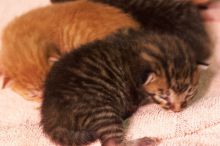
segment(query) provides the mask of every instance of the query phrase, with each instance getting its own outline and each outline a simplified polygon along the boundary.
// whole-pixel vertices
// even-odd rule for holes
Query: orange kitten
[[[116,8],[102,4],[87,1],[79,1],[67,3],[56,4],[33,10],[13,20],[6,28],[3,35],[3,47],[1,50],[1,60],[4,76],[13,80],[12,84],[13,88],[27,98],[37,99],[40,95],[45,77],[49,70],[52,63],[61,55],[83,44],[99,39],[101,39],[121,28],[138,28],[139,24],[128,15]]]

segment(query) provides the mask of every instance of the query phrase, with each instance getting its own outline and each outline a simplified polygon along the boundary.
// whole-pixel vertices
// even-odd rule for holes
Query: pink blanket
[[[206,19],[206,24],[214,43],[214,54],[210,61],[210,67],[206,70],[201,70],[201,78],[199,86],[200,91],[192,104],[186,109],[183,112],[179,113],[168,112],[153,104],[140,108],[137,112],[131,119],[131,123],[128,129],[127,135],[127,139],[133,139],[148,136],[157,137],[162,139],[161,146],[183,146],[192,145],[219,146],[220,144],[220,69],[219,71],[220,63],[220,2],[216,2],[207,10],[202,13]],[[54,144],[43,134],[39,125],[40,118],[38,108],[39,104],[24,100],[24,99],[12,91],[8,88],[0,91],[0,146],[53,146]],[[48,4],[48,0],[9,0],[5,1],[1,0],[0,3],[0,35],[3,28],[8,22],[16,16],[33,8]],[[96,143],[97,146],[100,144]]]

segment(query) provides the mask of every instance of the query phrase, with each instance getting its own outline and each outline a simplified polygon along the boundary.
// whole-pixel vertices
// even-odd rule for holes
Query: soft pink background
[[[161,138],[162,140],[161,146],[185,146],[189,145],[192,146],[196,145],[203,146],[220,146],[220,69],[219,71],[220,63],[220,2],[214,4],[207,10],[203,12],[203,15],[206,19],[206,25],[214,43],[213,50],[214,48],[214,54],[210,61],[210,67],[206,70],[201,70],[200,90],[194,102],[186,109],[183,112],[179,113],[168,112],[153,104],[140,108],[136,114],[132,118],[127,134],[127,138],[130,139],[140,138],[146,136],[151,136]],[[40,117],[38,108],[40,105],[26,100],[10,90],[10,88],[5,89],[0,91],[0,146],[54,146],[43,134],[39,125]],[[49,4],[49,1],[45,0],[0,0],[0,36],[4,26],[15,17],[33,8]]]

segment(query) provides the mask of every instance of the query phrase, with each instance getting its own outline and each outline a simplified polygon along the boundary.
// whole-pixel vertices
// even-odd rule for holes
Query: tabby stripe
[[[108,91],[109,90],[105,90],[102,86],[96,86],[92,84],[90,84],[84,83],[84,87],[86,87],[88,92],[93,93],[94,96],[94,94],[100,96],[102,95],[103,96],[102,100],[106,100],[105,99],[112,101],[113,99],[115,103],[115,100],[117,100],[117,102],[122,104],[122,97],[119,97],[121,96],[117,93]],[[124,98],[126,97],[124,96],[123,96]]]
[[[118,104],[119,103],[120,105],[124,105],[124,100],[122,100],[126,98],[126,97],[124,94],[120,95],[120,93],[116,92],[112,92],[109,90],[107,90],[101,86],[99,86],[96,84],[98,86],[96,86],[92,84],[82,83],[85,85],[82,87],[86,87],[90,88],[86,90],[90,91],[89,90],[91,91],[92,89],[97,90],[97,93],[94,94],[98,95],[96,94],[101,92],[105,94],[104,95],[103,98],[99,99],[103,101],[104,100],[109,100],[111,101],[110,104],[112,101],[113,99],[115,104],[116,100]],[[94,100],[97,98],[92,99]]]
[[[59,88],[62,90],[60,90],[63,94],[64,92],[65,97],[66,95],[70,95],[73,96],[74,95],[79,97],[83,95],[81,94],[86,91],[78,86],[78,87],[73,86],[75,87],[68,85],[70,86],[64,85],[67,87],[65,88],[61,88],[63,89]]]
[[[94,103],[95,101],[97,104],[102,103],[102,105],[105,101],[106,104],[111,103],[116,103],[116,101],[116,99],[118,104],[119,102],[121,106],[122,103],[121,102],[122,98],[118,97],[119,98],[115,98],[118,96],[114,96],[112,95],[107,93],[107,94],[97,90],[89,89],[85,92],[91,94],[92,94],[96,97],[92,99]],[[91,100],[90,98],[89,100]]]
[[[119,133],[123,133],[124,129],[123,130],[123,125],[121,124],[109,124],[111,125],[107,124],[103,127],[100,127],[100,129],[96,129],[97,133],[102,136],[107,135],[110,133],[114,132],[117,133],[118,132]]]
[[[158,59],[160,62],[161,66],[165,72],[164,72],[166,76],[169,87],[171,84],[171,78],[168,70],[169,68],[167,62],[168,61],[166,55],[166,51],[165,53],[166,48],[165,48],[159,43],[155,43],[155,44],[161,51],[161,53],[162,51],[165,56],[162,57],[164,58],[158,58]]]
[[[96,130],[101,128],[104,127],[109,126],[107,125],[118,124],[123,124],[123,120],[119,117],[111,116],[107,116],[105,117],[92,119],[94,120],[90,121],[94,123],[89,127]]]
[[[81,93],[81,92],[85,91],[84,90],[78,87],[67,87],[69,88],[62,89],[61,92],[65,94],[63,95],[69,95],[67,94],[72,95],[79,95],[80,97]]]
[[[88,63],[87,66],[86,71],[90,72],[86,74],[90,74],[91,76],[95,76],[99,76],[99,78],[107,82],[113,86],[117,88],[119,89],[117,90],[123,91],[124,88],[122,86],[119,82],[118,80],[114,80],[113,76],[111,79],[109,76],[113,75],[112,72],[106,72],[106,70],[101,70],[103,71],[105,71],[103,72],[110,74],[107,76],[108,75],[102,76],[104,75],[101,73],[102,74],[102,75],[99,74],[97,75],[95,71],[94,73],[94,69],[90,69],[88,66]],[[96,63],[96,68],[101,72],[100,68],[100,67],[98,68]],[[119,77],[117,77],[121,79],[120,80],[122,79]],[[121,83],[123,83],[122,80]]]
[[[97,134],[98,134],[101,140],[103,140],[112,135],[112,134],[115,135],[122,135],[123,137],[124,131],[123,127],[120,123],[120,125],[116,124],[112,125],[109,125],[105,127],[101,127],[103,128],[97,130]]]
[[[84,121],[82,124],[89,128],[91,125],[88,124],[93,124],[93,122],[97,122],[99,120],[104,119],[104,121],[106,121],[105,118],[112,117],[118,117],[118,114],[111,111],[104,111],[100,112],[95,114],[96,113],[92,113],[92,115],[88,115],[88,116]]]
[[[72,70],[72,73],[80,74],[79,78],[80,77],[88,79],[87,80],[86,82],[90,81],[96,83],[94,84],[99,84],[103,86],[103,88],[104,88],[112,92],[113,93],[118,93],[116,94],[119,95],[114,98],[118,98],[117,99],[121,105],[125,105],[125,101],[122,99],[127,97],[124,96],[126,96],[123,90],[118,90],[118,88],[116,87],[114,87],[110,84],[105,81],[104,81],[97,77],[89,76],[78,70]]]
[[[79,70],[71,69],[68,70],[78,77],[85,78],[83,79],[88,80],[96,82],[98,84],[103,85],[103,87],[104,87],[115,92],[118,92],[118,90],[112,86],[112,85],[105,81],[100,79],[100,78],[92,76],[90,76]]]
[[[85,127],[89,128],[89,126],[92,126],[88,124],[92,124],[91,121],[94,121],[95,118],[94,117],[96,114],[96,112],[88,111],[88,114],[85,114],[83,113],[79,115],[84,116],[86,117],[80,122],[82,123],[79,123]],[[105,109],[101,110],[103,111],[97,111],[100,112],[105,112]],[[111,112],[114,113],[114,112],[115,111]]]
[[[122,69],[120,72],[120,67],[118,68],[115,64],[116,61],[118,63],[120,61],[120,57],[116,58],[115,59],[117,60],[112,60],[112,56],[108,56],[107,54],[109,53],[107,52],[108,53],[100,52],[100,54],[103,58],[104,60],[105,58],[106,63],[111,67],[112,71],[113,72],[118,74],[120,78],[122,71],[123,73]],[[121,53],[119,52],[113,52],[119,54]]]
[[[91,110],[90,108],[89,111],[94,115],[95,115],[99,113],[104,111],[108,111],[114,113],[116,115],[120,114],[118,113],[120,112],[116,110],[118,109],[112,107],[111,105],[104,105],[106,106],[101,105],[100,107],[94,106],[96,107]]]
[[[98,92],[102,91],[103,92],[107,93],[108,95],[112,95],[111,97],[115,96],[114,97],[114,99],[118,101],[118,104],[119,102],[122,106],[123,105],[125,104],[123,99],[127,98],[126,97],[126,94],[124,90],[119,90],[118,88],[116,92],[115,90],[113,91],[112,91],[107,88],[105,88],[101,85],[96,83],[98,82],[95,80],[90,80],[88,79],[84,82],[86,83],[82,83],[85,84],[81,86],[85,87],[89,82],[92,87],[90,88],[96,88],[100,90]],[[69,86],[65,88],[69,88],[71,90],[75,90],[70,88],[72,87]],[[86,89],[82,88],[82,92],[85,92],[85,90]],[[83,78],[81,79],[86,80],[82,77],[78,77],[79,78]],[[70,85],[72,82],[71,80]],[[101,88],[98,88],[99,87]]]
[[[147,48],[144,48],[143,51],[144,52],[153,58],[155,58],[155,60],[159,60],[160,62],[164,62],[165,61],[163,57],[162,59],[162,55],[161,57],[160,55],[155,53],[154,51]]]
[[[96,109],[93,110],[93,114],[97,115],[101,112],[103,111],[107,112],[105,111],[113,113],[115,116],[119,115],[120,113],[119,114],[120,110],[118,110],[122,108],[120,106],[119,109],[115,108],[111,105],[105,105],[105,107],[100,107]]]
[[[112,108],[113,107],[108,107],[108,106],[104,108],[105,107],[102,107],[98,108],[98,110],[94,108],[91,105],[89,109],[87,104],[82,104],[84,105],[79,105],[81,106],[80,108],[85,110],[80,110],[76,111],[77,113],[76,118],[75,116],[76,121],[75,119],[77,126],[76,124],[75,127],[76,129],[82,127],[86,128],[87,129],[91,129],[92,127],[92,123],[97,124],[96,120],[97,121],[101,121],[98,119],[102,119],[102,116],[103,116],[103,119],[112,119],[112,115],[118,115],[114,110],[110,111],[109,116],[104,117],[104,115],[100,115],[96,119],[96,114],[101,112],[102,114],[106,112],[105,111],[111,110]],[[94,111],[90,109],[95,109],[95,111]],[[95,108],[95,105],[94,106]]]
[[[124,132],[122,131],[123,132],[117,131],[119,132],[113,132],[103,135],[102,134],[102,139],[101,137],[102,141],[106,141],[106,140],[114,138],[114,139],[117,143],[121,143],[124,139]]]
[[[103,62],[103,61],[96,58],[97,59],[91,58],[89,58],[93,60],[85,60],[86,62],[91,64],[91,65],[95,64],[99,64],[101,68],[102,66],[103,70],[106,70],[104,71],[110,75],[108,76],[114,76],[116,78],[117,82],[120,82],[117,84],[123,84],[124,81],[123,80],[122,81],[121,74],[117,74],[117,72],[115,72],[111,69],[113,68],[111,68],[106,64],[108,63]]]

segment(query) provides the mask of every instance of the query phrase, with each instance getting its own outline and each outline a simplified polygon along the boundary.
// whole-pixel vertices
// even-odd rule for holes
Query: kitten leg
[[[124,131],[125,133],[124,121],[121,116],[118,115],[118,112],[113,112],[116,111],[112,108],[107,109],[103,110],[103,106],[101,111],[99,108],[92,112],[97,114],[92,114],[88,116],[84,123],[81,125],[87,127],[87,129],[90,129],[95,132],[97,136],[100,140],[102,144],[102,146],[152,146],[156,145],[159,141],[158,139],[154,138],[147,138],[147,137],[131,141],[124,141],[124,136],[125,138]],[[100,112],[95,112],[95,111],[99,111],[100,110]]]
[[[115,139],[110,139],[106,142],[105,143],[103,146],[155,146],[160,143],[160,140],[156,138],[151,138],[146,137],[142,138],[130,141],[127,141],[120,144],[117,143]]]

